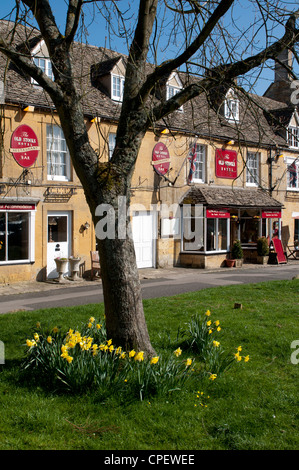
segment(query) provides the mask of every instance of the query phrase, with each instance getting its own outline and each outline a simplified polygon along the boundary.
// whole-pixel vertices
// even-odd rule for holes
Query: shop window
[[[207,218],[207,228],[206,251],[227,251],[228,231],[228,219],[224,218]]]
[[[182,247],[183,251],[204,251],[204,223],[203,206],[199,205],[184,205],[182,209]]]
[[[299,241],[299,219],[295,219],[294,222],[294,244],[295,242],[298,243]]]
[[[28,261],[33,261],[33,255],[31,245],[32,239],[30,243],[30,234],[34,237],[33,222],[33,218],[31,212],[23,212],[19,213],[15,212],[0,212],[0,263],[21,262]]]
[[[122,101],[123,97],[124,87],[125,79],[123,76],[117,75],[112,74],[112,85],[111,90],[112,88],[111,98],[116,101]]]
[[[258,153],[248,152],[247,156],[246,169],[246,185],[249,186],[257,186],[259,185],[260,177],[259,172],[260,158],[260,154]]]
[[[190,170],[188,180],[190,182],[200,183],[201,182],[205,182],[205,176],[206,170],[205,172],[206,162],[206,146],[199,144],[195,143],[190,152]]]
[[[259,238],[260,234],[260,220],[261,220],[259,211],[252,210],[241,211],[240,218],[240,239],[242,244],[248,244],[257,243],[257,239]]]
[[[290,162],[289,160],[288,164],[289,163],[287,167],[287,189],[294,190],[298,190],[299,188],[299,183],[298,179],[299,175],[299,162],[297,159]]]
[[[238,122],[239,120],[239,101],[235,93],[231,88],[227,93],[226,98],[224,104],[224,114],[225,118],[229,121]]]
[[[68,181],[70,178],[70,157],[65,138],[64,137],[62,129],[58,126],[54,125],[47,125],[47,171],[48,179],[60,181]]]

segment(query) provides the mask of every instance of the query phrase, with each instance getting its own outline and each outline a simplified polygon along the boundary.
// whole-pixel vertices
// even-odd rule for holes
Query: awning
[[[259,189],[255,189],[224,187],[194,186],[184,195],[181,201],[181,204],[201,204],[205,206],[219,208],[251,208],[281,210],[283,206],[280,202],[271,197],[267,192]]]

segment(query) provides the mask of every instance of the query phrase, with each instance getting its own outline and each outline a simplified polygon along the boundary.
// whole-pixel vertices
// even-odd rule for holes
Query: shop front
[[[225,260],[229,257],[232,246],[235,240],[241,240],[245,262],[257,262],[257,241],[259,237],[266,237],[270,241],[273,237],[281,238],[281,204],[263,191],[239,188],[233,189],[229,188],[193,187],[184,197],[181,204],[182,214],[182,232],[180,262],[181,266],[188,266],[205,268],[225,266]]]

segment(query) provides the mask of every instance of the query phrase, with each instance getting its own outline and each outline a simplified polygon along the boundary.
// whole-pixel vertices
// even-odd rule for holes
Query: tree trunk
[[[123,240],[117,239],[107,239],[99,241],[99,249],[103,287],[105,303],[105,308],[107,335],[108,339],[112,339],[114,345],[121,346],[126,350],[134,349],[143,351],[149,355],[154,355],[155,351],[151,345],[144,314],[139,276],[136,264],[135,254],[133,242],[129,237]]]

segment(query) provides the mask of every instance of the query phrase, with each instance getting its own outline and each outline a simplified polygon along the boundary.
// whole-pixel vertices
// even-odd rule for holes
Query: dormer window
[[[122,101],[123,97],[124,86],[125,78],[122,76],[113,74],[111,75],[112,79],[111,94],[111,98],[116,101]]]
[[[182,90],[183,88],[181,81],[177,73],[173,72],[169,78],[166,85],[166,100],[168,100],[174,96]],[[179,111],[183,111],[183,106],[182,106],[177,110]]]
[[[35,48],[32,52],[33,61],[37,67],[39,67],[42,71],[44,73],[52,80],[54,81],[54,76],[52,68],[52,65],[49,56],[47,48],[44,41],[41,41]],[[38,83],[33,79],[32,78],[32,83],[36,85],[38,85]]]
[[[225,118],[229,121],[235,122],[239,121],[239,101],[234,91],[235,90],[230,89],[227,94],[226,97],[224,105],[224,114]]]
[[[43,73],[44,73],[50,78],[54,81],[54,77],[52,69],[52,65],[50,60],[43,57],[34,57],[33,62],[34,60],[35,65],[41,69]],[[37,83],[35,80],[34,83]]]
[[[289,126],[287,131],[288,139],[288,145],[293,148],[299,148],[299,128],[297,127]]]

